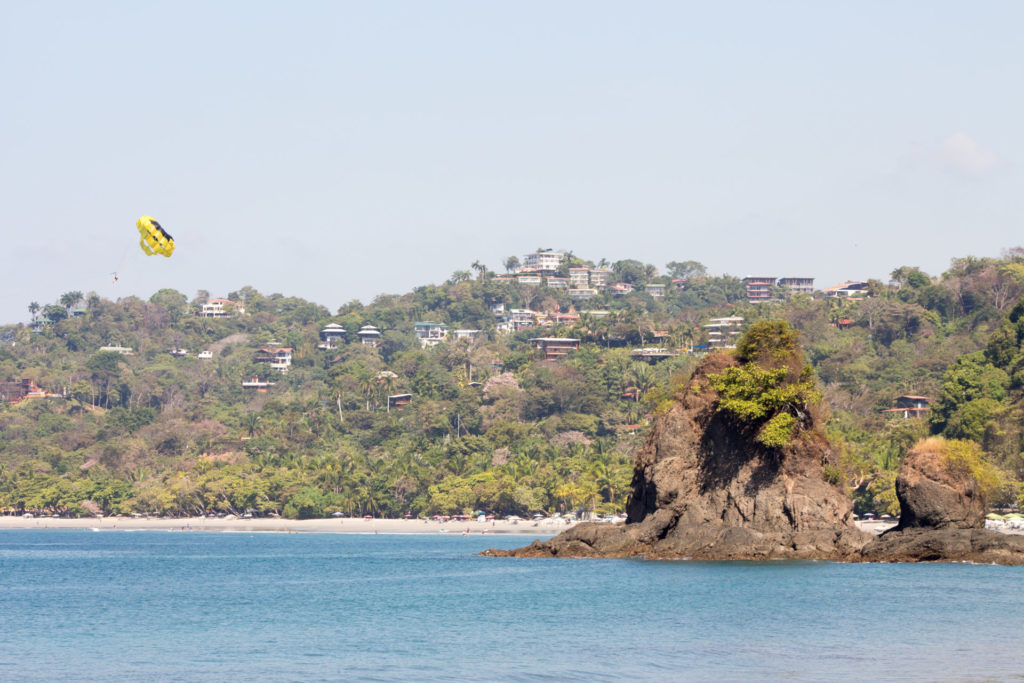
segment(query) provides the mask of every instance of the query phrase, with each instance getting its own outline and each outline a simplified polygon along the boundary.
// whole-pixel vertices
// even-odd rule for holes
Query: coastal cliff
[[[984,530],[984,497],[971,473],[953,468],[932,446],[942,440],[930,439],[906,456],[896,483],[903,514],[900,527],[878,537],[858,530],[853,520],[851,499],[825,475],[834,454],[822,429],[811,396],[793,389],[805,375],[792,339],[780,344],[777,338],[766,344],[740,345],[737,354],[715,353],[705,358],[665,412],[658,417],[645,444],[637,455],[625,525],[582,523],[554,538],[514,550],[487,550],[484,555],[526,557],[644,557],[650,559],[737,560],[798,559],[827,559],[849,561],[906,561],[955,560],[1024,565],[1024,538]],[[769,372],[774,382],[757,390],[786,398],[771,410],[757,410],[750,388],[737,404],[736,393],[721,378],[739,378],[745,367],[750,376]],[[781,439],[773,432],[765,436],[773,421],[789,427]]]

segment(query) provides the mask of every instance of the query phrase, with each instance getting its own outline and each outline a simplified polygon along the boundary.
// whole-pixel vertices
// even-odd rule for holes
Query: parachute
[[[166,257],[170,257],[174,249],[174,241],[171,235],[166,232],[155,219],[149,216],[143,216],[137,220],[137,227],[141,236],[140,245],[143,251],[148,255],[160,254]]]

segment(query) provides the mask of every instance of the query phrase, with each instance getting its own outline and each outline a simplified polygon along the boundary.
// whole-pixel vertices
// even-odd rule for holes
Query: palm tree
[[[511,256],[504,260],[504,266],[508,273],[516,272],[520,266],[520,260],[515,256]]]
[[[64,294],[60,298],[59,303],[68,311],[69,311],[84,299],[81,291],[72,291]]]
[[[262,418],[258,413],[252,412],[246,414],[243,423],[247,430],[249,438],[252,438],[259,431]]]
[[[28,309],[32,317],[32,321],[35,322],[39,311],[41,307],[39,303],[34,301],[29,304]]]

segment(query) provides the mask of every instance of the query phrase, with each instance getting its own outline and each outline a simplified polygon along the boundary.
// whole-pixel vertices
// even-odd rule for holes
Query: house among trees
[[[261,379],[258,377],[253,377],[248,380],[243,380],[242,384],[243,388],[250,389],[254,389],[260,392],[266,392],[268,387],[272,386],[276,383]]]
[[[44,398],[48,395],[45,390],[36,385],[34,381],[25,377],[19,381],[0,382],[0,400],[5,401],[12,405],[29,398]]]
[[[547,274],[554,275],[565,257],[565,253],[553,250],[545,250],[525,255],[522,262],[522,266],[519,272],[536,272],[540,274]]]
[[[848,281],[822,290],[826,297],[839,298],[857,298],[868,297],[869,282],[860,281]]]
[[[632,351],[630,354],[631,358],[648,363],[653,365],[663,360],[678,356],[678,353],[669,350],[664,348],[647,347]]]
[[[257,363],[268,363],[270,367],[283,373],[287,372],[292,363],[292,355],[293,349],[289,347],[275,347],[273,348],[262,348],[257,351],[254,361]]]
[[[557,361],[567,355],[569,351],[578,350],[581,340],[573,338],[561,338],[539,337],[528,340],[534,348],[543,352],[545,361]]]
[[[374,325],[363,325],[356,334],[360,340],[361,344],[376,347],[379,343],[381,332]]]
[[[127,356],[129,355],[133,355],[134,353],[133,349],[129,347],[124,347],[117,345],[110,345],[106,346],[99,347],[98,351],[112,352]]]
[[[338,344],[345,342],[347,333],[345,329],[342,325],[335,323],[330,323],[323,328],[319,333],[321,341],[316,347],[321,350],[331,350],[337,348]]]
[[[747,300],[752,303],[765,302],[772,299],[772,289],[775,285],[775,277],[745,277],[742,281],[746,289]]]
[[[446,340],[448,331],[448,326],[440,323],[432,322],[414,322],[414,334],[420,342],[422,348],[432,347]]]
[[[387,410],[402,408],[410,403],[412,398],[412,394],[404,393],[406,394],[387,395]]]
[[[219,318],[225,318],[244,314],[245,310],[242,304],[227,299],[217,298],[203,304],[198,314],[200,317]]]
[[[814,291],[814,278],[798,277],[787,277],[778,279],[777,285],[793,294],[803,294],[812,295]]]
[[[653,283],[645,285],[645,292],[649,295],[655,298],[665,298],[666,286],[662,284]]]
[[[919,418],[924,416],[930,409],[930,403],[931,399],[929,397],[909,395],[898,396],[895,400],[893,408],[882,410],[881,412],[891,415],[901,414],[904,419],[914,417]]]
[[[734,349],[736,341],[743,331],[743,323],[744,319],[735,315],[734,317],[714,318],[702,327],[707,331],[708,339],[708,344],[710,348],[721,349]]]

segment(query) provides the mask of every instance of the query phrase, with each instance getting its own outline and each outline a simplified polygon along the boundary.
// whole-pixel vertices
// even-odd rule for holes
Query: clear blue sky
[[[816,277],[819,287],[854,278],[882,277],[899,265],[915,265],[937,275],[958,255],[991,256],[1024,242],[1024,105],[1024,4],[1017,2],[515,2],[0,2],[0,225],[4,269],[0,324],[28,320],[28,302],[50,303],[69,290],[146,298],[162,287],[221,296],[244,286],[308,299],[329,307],[444,280],[476,259],[499,271],[505,258],[543,247],[570,249],[586,259],[636,259],[663,267],[667,261],[697,259],[717,274]],[[178,241],[173,258],[145,257],[138,248],[135,219],[154,215]]]

